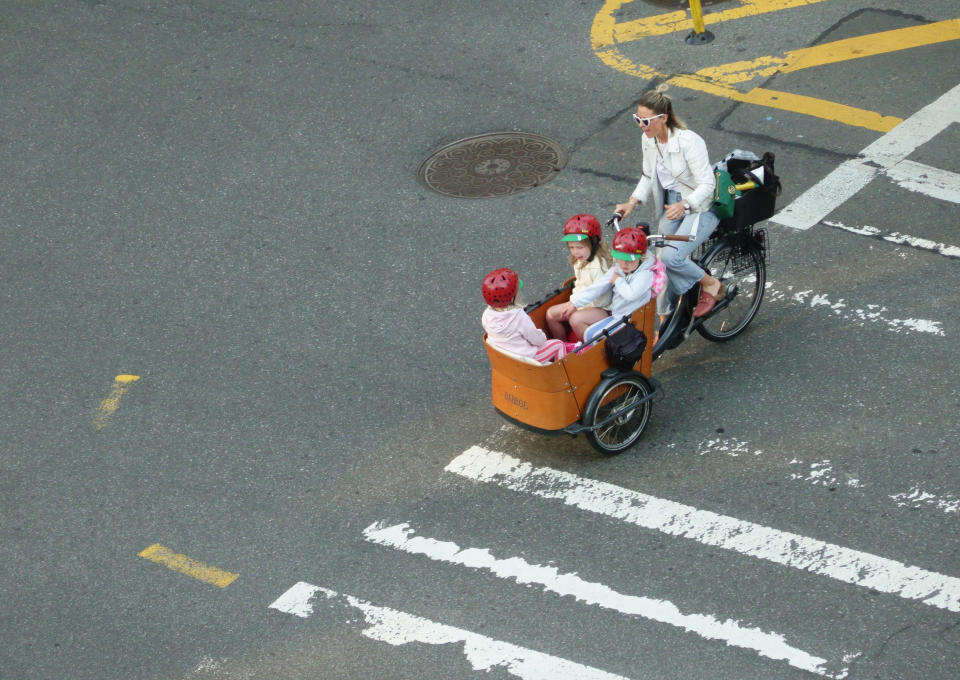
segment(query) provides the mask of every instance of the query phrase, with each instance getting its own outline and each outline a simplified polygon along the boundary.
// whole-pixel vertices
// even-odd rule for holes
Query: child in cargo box
[[[487,334],[487,341],[495,347],[542,362],[555,361],[564,357],[567,352],[566,343],[557,339],[548,339],[543,331],[537,328],[518,301],[518,295],[522,282],[512,269],[502,268],[490,272],[482,281],[482,294],[488,305],[482,316],[482,324]]]
[[[613,264],[609,246],[602,238],[602,228],[596,216],[581,214],[568,219],[564,226],[562,241],[567,247],[575,278],[571,296],[576,295],[605,276]],[[571,335],[571,329],[580,329],[580,333],[589,325],[608,316],[613,293],[609,291],[579,310],[569,301],[551,306],[546,313],[546,323],[551,336],[563,340],[578,340],[581,336],[575,332]]]
[[[640,229],[630,227],[620,230],[613,240],[612,255],[616,263],[609,273],[581,292],[570,298],[576,309],[580,309],[612,289],[611,316],[602,319],[583,329],[574,327],[574,331],[582,335],[585,344],[594,340],[603,329],[636,311],[661,291],[667,281],[664,264],[651,254],[647,255],[647,237]]]

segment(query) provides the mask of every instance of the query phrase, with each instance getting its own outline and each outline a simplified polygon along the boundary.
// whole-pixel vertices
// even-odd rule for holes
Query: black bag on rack
[[[759,160],[754,160],[735,158],[730,158],[726,160],[727,169],[735,183],[739,184],[751,181],[756,181],[759,187],[774,195],[779,195],[781,188],[779,179],[776,175],[774,166],[775,156],[772,152],[765,152]]]
[[[630,371],[641,358],[646,347],[647,339],[643,331],[639,330],[625,317],[625,322],[618,330],[608,334],[605,329],[604,333],[607,337],[605,347],[606,356],[609,364],[622,371]]]
[[[736,184],[754,181],[758,187],[743,192],[735,201],[735,208],[733,216],[721,222],[720,229],[740,229],[772,217],[775,211],[776,198],[781,192],[781,183],[774,169],[775,154],[766,151],[759,160],[752,160],[732,158],[726,161],[728,171]]]

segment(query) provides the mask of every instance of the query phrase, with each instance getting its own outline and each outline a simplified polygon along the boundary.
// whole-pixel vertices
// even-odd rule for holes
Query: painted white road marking
[[[829,577],[847,583],[891,594],[955,612],[960,612],[960,579],[816,539],[760,525],[546,467],[537,467],[506,454],[473,446],[449,463],[445,469],[460,476],[548,499],[554,499],[575,507],[670,535],[688,538],[705,545],[718,547],[774,563]]]
[[[318,592],[324,592],[329,598],[337,594],[335,592],[304,582],[298,582],[268,606],[279,611],[303,618],[307,618],[313,614],[313,599]]]
[[[826,221],[822,223],[854,234],[873,237],[897,244],[906,245],[916,248],[929,250],[950,258],[960,258],[960,247],[941,243],[893,232],[885,234],[879,229],[871,226],[855,227],[849,227],[840,222]]]
[[[876,175],[878,168],[864,164],[863,159],[859,158],[844,162],[829,174],[783,209],[773,216],[770,221],[784,226],[800,230],[806,230],[818,223],[872,181]]]
[[[881,323],[890,331],[899,333],[905,331],[921,332],[939,336],[945,335],[940,321],[913,318],[901,319],[897,318],[891,319],[884,316],[888,309],[881,305],[869,304],[864,307],[851,307],[842,299],[833,302],[824,294],[808,290],[795,290],[789,285],[786,292],[775,289],[772,281],[766,281],[765,296],[768,302],[784,301],[795,304],[808,305],[814,308],[823,307],[844,319],[852,321]]]
[[[416,536],[408,523],[387,526],[377,522],[364,530],[364,536],[370,542],[431,559],[476,569],[484,569],[501,578],[514,580],[520,584],[538,584],[546,591],[628,615],[641,617],[681,628],[709,640],[717,640],[733,646],[751,650],[769,659],[786,661],[790,666],[831,678],[846,678],[847,668],[832,672],[827,669],[827,661],[787,644],[783,635],[740,625],[739,621],[731,619],[721,620],[707,614],[683,614],[673,602],[646,597],[622,594],[600,583],[585,581],[573,573],[561,573],[556,568],[530,563],[519,557],[499,559],[490,554],[489,549],[473,548],[462,549],[456,543]]]
[[[889,496],[897,503],[898,507],[909,507],[917,509],[925,505],[935,507],[945,513],[955,513],[960,512],[960,498],[952,495],[947,495],[939,496],[922,490],[919,486],[915,486],[908,492],[901,493]]]
[[[819,485],[830,488],[835,488],[840,485],[838,478],[834,474],[833,467],[829,459],[816,462],[810,463],[808,473],[792,473],[789,477],[793,480],[800,480],[809,482],[814,485]],[[859,479],[849,478],[842,484],[854,488],[862,488],[863,486]],[[790,461],[790,465],[802,465],[803,461],[794,459]]]
[[[755,449],[751,450],[747,442],[731,439],[716,438],[704,440],[698,447],[697,454],[702,456],[711,453],[719,453],[731,457],[738,457],[742,455],[748,455],[759,456],[764,452],[759,449]]]
[[[911,191],[924,194],[945,201],[960,204],[960,174],[907,160],[904,160],[888,169],[885,174],[903,187]]]
[[[396,646],[415,642],[435,645],[463,643],[463,652],[474,670],[485,671],[498,668],[524,680],[628,680],[627,678],[557,657],[535,651],[386,607],[377,606],[349,595],[342,595],[332,590],[300,581],[274,601],[268,608],[301,617],[308,617],[313,613],[315,597],[321,596],[337,604],[359,610],[369,626],[361,632],[366,637]]]
[[[924,187],[926,193],[937,191],[949,197],[960,190],[951,180],[952,173],[939,171],[934,182],[922,182],[920,177],[912,176],[910,186],[903,182],[919,164],[904,163],[906,157],[918,147],[929,141],[954,122],[960,122],[960,84],[866,147],[856,158],[846,161],[769,220],[799,230],[806,230],[818,223],[862,189],[880,173],[887,173],[907,188]],[[937,186],[941,180],[947,183],[942,189]],[[928,172],[927,166],[923,166],[923,171]]]

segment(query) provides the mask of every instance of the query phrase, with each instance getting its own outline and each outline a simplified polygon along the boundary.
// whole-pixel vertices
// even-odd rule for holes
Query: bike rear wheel
[[[757,313],[763,297],[765,285],[765,263],[760,249],[751,244],[741,245],[722,240],[701,262],[701,266],[713,276],[722,281],[727,287],[728,293],[736,288],[737,292],[725,307],[708,316],[696,329],[706,339],[717,342],[725,342],[740,334],[752,320]]]
[[[650,383],[642,374],[631,372],[602,381],[595,389],[587,402],[585,424],[593,426],[587,433],[588,442],[598,451],[608,455],[621,453],[636,442],[649,421],[652,409],[651,398],[654,390]]]

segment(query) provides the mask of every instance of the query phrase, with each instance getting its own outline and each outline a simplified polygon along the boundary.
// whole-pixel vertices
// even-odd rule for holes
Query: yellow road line
[[[954,40],[960,38],[960,18],[923,25],[891,30],[832,42],[787,52],[782,57],[763,57],[750,61],[742,61],[703,69],[697,72],[698,76],[729,85],[775,74],[794,72],[805,69]]]
[[[238,578],[239,574],[229,572],[206,565],[185,555],[178,554],[160,544],[155,544],[140,552],[138,555],[155,562],[204,582],[224,588]]]
[[[824,99],[763,88],[754,88],[744,93],[731,85],[753,79],[918,47],[960,39],[960,18],[887,31],[790,51],[781,56],[767,56],[752,60],[705,68],[692,75],[671,76],[649,66],[633,62],[620,51],[618,44],[653,35],[661,35],[693,28],[684,11],[667,13],[639,20],[617,23],[613,14],[636,0],[608,0],[594,17],[590,34],[592,50],[602,62],[623,73],[643,79],[665,78],[674,85],[704,92],[736,101],[802,114],[886,133],[902,122],[901,118]],[[709,24],[819,3],[827,0],[741,0],[741,6],[704,16],[704,21]]]
[[[595,55],[604,63],[618,71],[628,75],[632,75],[645,80],[661,77],[665,75],[647,66],[636,64],[622,55],[617,48],[600,51],[595,51]]]
[[[126,374],[120,374],[115,377],[114,383],[108,396],[101,402],[96,415],[93,421],[94,426],[99,430],[105,426],[110,415],[118,408],[120,398],[135,381],[139,380],[139,376]]]
[[[681,10],[617,24],[612,34],[615,41],[621,43],[656,35],[664,35],[676,32],[694,29],[693,21],[685,10]],[[819,3],[826,0],[741,0],[742,5],[727,10],[705,14],[703,18],[705,24],[713,24],[751,16]],[[611,14],[625,4],[628,4],[634,0],[613,0],[605,5],[601,12],[612,6]]]
[[[700,91],[737,101],[816,117],[849,125],[887,133],[904,120],[894,116],[886,116],[877,112],[853,107],[823,99],[763,88],[755,88],[743,94],[736,89],[698,79],[696,76],[675,76],[668,80],[670,84]]]

